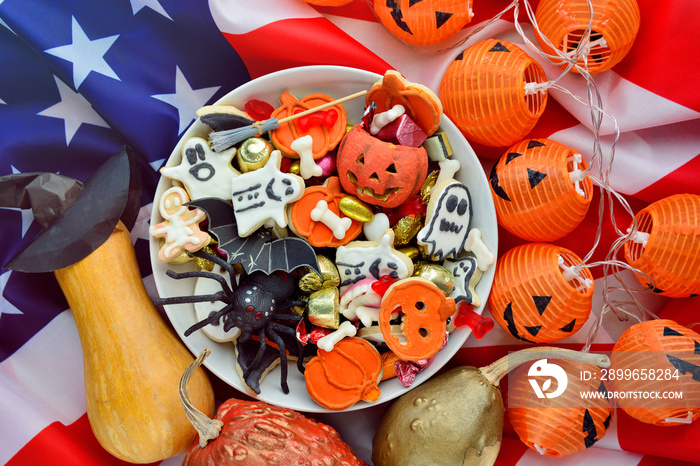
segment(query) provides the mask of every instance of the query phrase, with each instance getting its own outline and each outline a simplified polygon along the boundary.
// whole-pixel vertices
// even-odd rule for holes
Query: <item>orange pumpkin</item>
[[[585,392],[592,393],[599,392],[608,394],[606,383],[600,380],[606,375],[601,369],[594,365],[557,359],[547,359],[546,364],[556,364],[567,374],[567,387],[561,395],[554,397],[538,398],[531,385],[531,375],[536,375],[532,365],[521,366],[509,375],[507,413],[509,420],[519,437],[526,445],[544,455],[558,457],[569,455],[589,448],[605,435],[613,414],[613,399],[607,397],[583,399],[579,393]],[[547,393],[554,393],[558,388],[558,381],[553,378]],[[580,376],[586,374],[585,380]]]
[[[668,197],[651,204],[637,213],[638,231],[649,238],[625,242],[624,249],[626,261],[632,266],[647,274],[654,282],[653,292],[671,297],[685,297],[700,293],[700,195],[680,194]],[[650,285],[644,276],[638,275],[640,282],[645,285]]]
[[[590,23],[591,28],[588,46],[590,50],[587,57],[588,73],[596,73],[610,69],[624,58],[631,48],[640,27],[640,11],[636,0],[592,0],[593,16],[591,20],[588,2],[573,0],[541,0],[534,15],[542,35],[536,34],[539,44],[546,53],[554,54],[555,50],[543,39],[542,34],[559,50],[569,55],[578,48]],[[583,62],[577,64],[582,66]]]
[[[685,424],[698,418],[700,411],[700,334],[693,331],[670,320],[652,320],[633,325],[622,334],[614,346],[611,358],[610,378],[615,392],[636,392],[641,393],[678,392],[682,393],[682,398],[665,399],[653,397],[618,397],[617,402],[622,409],[632,417],[642,422],[662,426],[668,426]]]
[[[386,29],[397,38],[409,44],[421,46],[437,44],[444,41],[459,32],[473,18],[472,7],[472,0],[376,0],[374,4],[374,11],[377,17]]]
[[[275,129],[270,132],[271,139],[276,148],[283,152],[287,156],[293,158],[300,157],[291,147],[292,142],[303,136],[310,135],[313,140],[312,150],[314,159],[320,159],[329,151],[335,148],[345,134],[347,125],[347,115],[341,103],[327,108],[322,112],[337,112],[337,116],[333,119],[325,119],[333,124],[312,124],[308,127],[303,128],[300,119],[292,120],[281,124]],[[324,104],[334,101],[335,99],[321,93],[310,94],[300,100],[285,91],[280,98],[281,106],[273,111],[271,118],[281,119]]]
[[[372,344],[361,338],[347,337],[336,344],[331,351],[318,350],[318,354],[307,363],[304,374],[307,390],[312,399],[324,407],[334,410],[341,410],[349,407],[362,399],[369,402],[376,401],[381,394],[377,385],[383,365],[379,353]]]
[[[451,62],[442,78],[439,94],[444,107],[444,111],[469,139],[487,146],[509,146],[522,139],[531,131],[544,111],[547,100],[547,90],[526,94],[526,84],[541,84],[546,80],[544,71],[540,65],[515,44],[494,39],[488,39],[468,47]]]
[[[314,221],[311,216],[312,210],[316,208],[319,201],[324,200],[328,205],[328,209],[336,215],[342,218],[349,218],[342,214],[340,208],[340,200],[347,195],[342,192],[339,179],[334,176],[327,179],[324,185],[314,186],[306,188],[302,197],[293,204],[289,213],[290,220],[289,225],[297,235],[305,238],[312,246],[321,247],[336,247],[348,243],[357,237],[362,231],[362,223],[353,219],[349,228],[342,239],[337,238],[329,227],[320,221]]]
[[[498,223],[508,231],[528,241],[545,242],[554,241],[572,232],[585,217],[592,199],[593,185],[589,176],[578,183],[572,182],[570,175],[575,170],[586,170],[586,164],[580,154],[558,142],[547,139],[526,139],[509,148],[494,166],[490,175],[490,184],[496,210]]]
[[[397,207],[418,193],[427,175],[428,163],[427,153],[423,147],[402,146],[380,140],[366,132],[359,124],[349,131],[339,147],[337,155],[337,170],[342,186],[347,193],[357,196],[363,202],[389,208]]]
[[[586,268],[582,268],[577,275],[570,277],[564,275],[565,271],[559,265],[560,259],[563,266],[570,268],[581,263],[581,259],[574,253],[562,247],[545,243],[529,243],[515,247],[504,254],[499,260],[496,267],[493,286],[488,301],[493,318],[501,327],[520,340],[535,343],[551,343],[565,338],[575,333],[584,325],[590,313],[594,288],[592,273]]]

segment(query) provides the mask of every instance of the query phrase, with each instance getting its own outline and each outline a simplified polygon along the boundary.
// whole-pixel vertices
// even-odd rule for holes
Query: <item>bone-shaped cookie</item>
[[[353,323],[349,321],[343,321],[337,330],[319,339],[317,343],[318,348],[328,352],[332,351],[335,345],[345,337],[352,337],[356,335],[357,329]]]
[[[483,271],[485,271],[495,262],[496,258],[486,245],[481,238],[481,231],[476,228],[472,228],[469,233],[466,241],[464,249],[473,253],[476,257],[478,268]]]
[[[313,155],[313,139],[310,135],[306,135],[295,140],[291,143],[290,148],[298,154],[300,159],[299,171],[302,178],[307,179],[316,176],[321,176],[323,173],[323,169],[315,163]]]
[[[344,217],[342,218],[329,209],[328,204],[325,200],[319,200],[316,205],[316,206],[310,213],[311,219],[317,222],[319,221],[329,228],[337,239],[342,239],[346,236],[347,231],[352,225],[352,219],[348,217]]]

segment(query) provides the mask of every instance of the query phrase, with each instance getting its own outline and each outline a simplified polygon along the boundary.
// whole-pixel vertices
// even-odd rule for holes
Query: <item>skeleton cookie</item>
[[[185,142],[182,151],[182,160],[179,166],[165,167],[160,170],[164,176],[180,181],[184,184],[192,200],[209,197],[215,197],[220,199],[229,200],[231,195],[230,191],[231,179],[240,173],[231,166],[231,161],[237,149],[233,148],[222,152],[213,152],[206,140],[198,137],[192,137]]]
[[[299,176],[280,172],[280,151],[272,151],[269,159],[264,167],[254,171],[234,176],[231,182],[231,197],[238,230],[238,236],[243,237],[248,236],[271,218],[278,226],[283,227],[287,226],[287,220],[285,210],[287,204],[300,198],[303,194],[305,186],[303,179]]]
[[[338,247],[336,255],[336,264],[340,277],[340,290],[341,294],[352,285],[366,278],[371,278],[378,280],[381,276],[388,275],[396,279],[408,278],[413,272],[413,263],[409,257],[393,248],[394,236],[393,230],[387,230],[378,241],[353,241],[344,246]]]
[[[189,199],[184,189],[179,187],[172,187],[163,193],[159,205],[159,210],[165,221],[149,228],[149,233],[156,238],[165,238],[165,243],[159,251],[158,256],[161,261],[169,262],[179,257],[186,250],[192,252],[202,249],[209,244],[211,238],[207,233],[200,231],[198,223],[206,219],[206,215],[198,209],[190,209],[184,205]]]

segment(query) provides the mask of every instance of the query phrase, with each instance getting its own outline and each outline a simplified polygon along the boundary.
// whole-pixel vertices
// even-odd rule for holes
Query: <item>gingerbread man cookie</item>
[[[208,233],[200,231],[199,222],[206,220],[206,215],[199,209],[190,209],[183,204],[190,201],[184,189],[179,187],[172,187],[166,191],[160,199],[159,210],[165,221],[150,227],[149,232],[154,238],[164,238],[165,242],[158,254],[159,259],[164,262],[170,262],[182,255],[184,251],[194,252],[203,248],[208,245],[211,239]]]

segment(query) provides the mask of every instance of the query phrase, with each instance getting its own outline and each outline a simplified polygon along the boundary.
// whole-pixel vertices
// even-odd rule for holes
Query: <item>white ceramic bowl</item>
[[[276,105],[282,92],[288,91],[299,98],[309,94],[319,92],[338,98],[363,90],[367,90],[382,77],[378,74],[351,68],[332,66],[311,66],[284,70],[260,77],[241,86],[220,99],[217,104],[233,105],[242,109],[247,100],[257,99]],[[456,178],[470,189],[473,207],[472,227],[481,229],[484,241],[493,252],[497,251],[497,224],[495,210],[487,179],[474,151],[454,124],[444,115],[440,126],[447,134],[456,159],[462,164]],[[200,330],[185,338],[184,331],[196,322],[193,304],[165,305],[165,310],[174,328],[187,346],[195,355],[205,348],[211,348],[213,352],[204,363],[211,372],[236,389],[246,393],[237,372],[233,344],[213,342]],[[321,407],[307,395],[303,375],[299,373],[294,362],[290,362],[288,382],[291,393],[285,395],[280,388],[280,371],[279,366],[268,373],[261,384],[261,393],[257,398],[272,404],[306,412],[334,412]],[[434,363],[417,376],[411,388],[404,388],[396,378],[379,383],[381,395],[376,404],[388,401],[407,392],[426,380],[444,365],[466,341],[471,331],[467,326],[451,333],[447,346],[436,355]],[[166,269],[172,268],[178,271],[191,270],[192,266],[171,266],[160,261],[157,256],[159,241],[151,238],[150,253],[156,287],[161,297],[192,295],[196,279],[175,280],[166,276]],[[184,134],[167,161],[166,166],[177,166],[181,160],[181,149],[185,140],[195,136],[206,137],[211,129],[197,120]],[[364,97],[344,103],[349,123],[358,123],[364,108]],[[482,303],[486,303],[494,275],[495,264],[485,272],[476,289]],[[164,191],[171,187],[171,180],[162,176],[157,187],[151,221],[152,226],[163,221],[156,204]],[[373,405],[360,401],[345,411],[362,409]],[[482,314],[484,304],[475,311]]]

